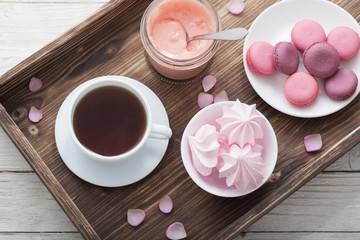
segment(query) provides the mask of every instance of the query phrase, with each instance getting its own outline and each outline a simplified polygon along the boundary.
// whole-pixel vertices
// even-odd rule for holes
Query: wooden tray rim
[[[30,165],[41,180],[63,209],[70,219],[86,239],[101,239],[56,178],[16,124],[0,102],[0,125]],[[295,184],[274,201],[269,204],[255,215],[251,215],[251,209],[217,234],[213,239],[225,239],[234,238],[253,223],[280,203],[333,162],[340,156],[355,145],[360,142],[360,125],[350,133],[334,145],[327,151],[320,155],[317,159],[307,166],[300,169],[301,172],[306,172],[304,182],[299,182]],[[35,62],[52,55],[53,50],[63,45],[96,21],[99,20],[110,11],[125,1],[132,1],[130,0],[111,0],[100,8],[84,21],[70,29],[59,37],[42,48],[8,71],[0,77],[0,88],[14,78],[21,72],[25,71]],[[266,203],[266,197],[256,205],[260,205]],[[336,153],[332,155],[329,153]]]

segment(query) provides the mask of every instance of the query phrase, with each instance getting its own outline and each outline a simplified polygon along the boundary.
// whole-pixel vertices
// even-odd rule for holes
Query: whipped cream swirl
[[[193,164],[195,168],[201,175],[206,176],[210,175],[213,168],[217,165],[218,161],[218,153],[220,145],[218,139],[219,134],[214,126],[208,124],[204,124],[206,125],[201,126],[194,136],[188,136],[188,140],[191,152]]]
[[[220,134],[228,137],[228,145],[237,144],[241,147],[244,147],[244,145],[249,144],[254,145],[257,138],[263,138],[263,131],[261,126],[264,120],[256,111],[256,105],[249,105],[241,103],[238,99],[232,107],[223,107],[223,116],[215,120],[221,127]]]
[[[238,190],[243,191],[257,186],[263,180],[264,176],[264,163],[261,157],[261,153],[262,147],[259,145],[252,146],[248,144],[241,148],[238,145],[234,144],[230,146],[230,152],[220,154],[224,162],[224,164],[219,171],[219,177],[222,178],[226,177],[226,183],[228,187],[235,186]]]
[[[225,180],[227,187],[235,188],[242,192],[246,192],[260,185],[263,181],[267,171],[263,157],[263,146],[259,144],[263,142],[258,140],[265,137],[264,132],[264,128],[266,121],[256,109],[254,105],[246,105],[237,100],[233,103],[235,104],[222,106],[221,112],[221,116],[214,119],[217,124],[213,125],[209,124],[204,124],[195,132],[194,136],[188,136],[188,141],[193,165],[197,172],[203,176],[214,176]],[[217,174],[210,175],[214,172]]]

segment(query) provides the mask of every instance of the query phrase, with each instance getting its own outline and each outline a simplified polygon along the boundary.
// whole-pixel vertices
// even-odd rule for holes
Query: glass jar
[[[172,1],[170,0],[155,0],[148,6],[143,15],[140,26],[140,34],[143,45],[148,55],[149,60],[153,67],[162,75],[168,78],[176,80],[183,80],[191,78],[195,76],[204,70],[208,63],[216,52],[219,46],[219,41],[213,40],[209,48],[199,55],[188,59],[176,59],[166,56],[156,49],[149,37],[149,31],[148,27],[149,23],[149,18],[160,4],[166,1]],[[221,31],[220,19],[216,11],[210,3],[206,0],[191,0],[198,2],[207,9],[211,16],[215,24],[215,31]]]

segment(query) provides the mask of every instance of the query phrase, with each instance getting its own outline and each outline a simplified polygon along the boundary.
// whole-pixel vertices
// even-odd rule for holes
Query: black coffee
[[[106,86],[94,90],[86,94],[79,102],[75,109],[73,119],[73,124],[75,133],[81,144],[92,151],[104,156],[115,156],[126,152],[130,150],[138,144],[144,135],[147,120],[145,110],[141,102],[132,92],[120,87]]]

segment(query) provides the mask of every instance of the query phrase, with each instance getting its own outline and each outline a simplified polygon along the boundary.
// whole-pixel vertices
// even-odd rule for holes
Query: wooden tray
[[[1,125],[86,239],[165,239],[166,228],[173,222],[180,221],[184,223],[188,234],[188,239],[232,239],[251,224],[274,207],[354,145],[360,141],[360,103],[358,97],[348,106],[339,112],[326,117],[311,119],[302,119],[284,115],[263,102],[250,85],[243,69],[242,56],[243,41],[234,43],[223,43],[207,73],[219,77],[214,93],[225,89],[231,100],[239,99],[248,104],[256,103],[259,110],[269,119],[275,130],[278,139],[279,149],[278,161],[274,172],[268,182],[262,188],[243,198],[228,199],[213,196],[205,192],[195,185],[186,172],[181,160],[180,151],[180,142],[183,130],[190,119],[199,109],[196,104],[197,95],[202,89],[200,81],[182,85],[173,85],[158,79],[150,69],[147,63],[139,35],[139,26],[141,17],[150,0],[110,1],[94,15],[33,55],[1,77],[0,82],[0,120]],[[75,87],[89,79],[104,75],[123,75],[139,80],[153,90],[163,102],[169,115],[170,123],[174,133],[164,158],[157,168],[146,178],[130,186],[115,188],[106,188],[94,186],[79,179],[66,168],[57,151],[54,138],[55,117],[63,100]],[[227,0],[210,0],[218,11],[224,28],[243,26],[249,28],[254,18],[277,0],[262,1],[248,0],[244,12],[239,16],[228,14],[226,8]],[[306,153],[303,146],[303,136],[312,133],[321,133],[324,145],[321,151],[313,154]],[[145,210],[147,217],[144,223],[136,228],[129,226],[126,220],[127,208],[140,208]],[[341,1],[333,0],[360,21],[360,6],[357,1],[345,0]],[[174,211],[166,216],[158,210],[158,202],[165,194],[169,194],[174,202]],[[31,105],[42,109],[44,117],[40,123],[34,124],[28,120],[27,114]],[[36,93],[29,92],[28,87],[29,79],[34,76],[42,79],[44,84],[42,90]]]

